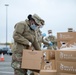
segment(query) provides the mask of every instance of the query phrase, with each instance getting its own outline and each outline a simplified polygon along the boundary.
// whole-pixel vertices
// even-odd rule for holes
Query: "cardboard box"
[[[44,62],[43,61],[42,66],[41,70],[56,70],[56,61],[55,60],[51,60],[48,62]]]
[[[61,40],[71,40],[76,39],[76,32],[59,32],[58,34],[57,32],[57,37],[58,41]]]
[[[55,50],[43,50],[43,55],[45,55],[45,60],[50,60],[55,59]]]
[[[27,50],[23,50],[22,62],[21,67],[21,68],[25,69],[29,69],[34,71],[35,70],[39,70],[40,71],[42,69],[46,69],[44,70],[49,69],[47,70],[51,69],[49,70],[55,70],[56,69],[56,65],[55,60],[51,60],[50,59],[53,59],[51,58],[55,57],[55,51],[46,50],[46,51],[37,51]],[[46,57],[49,57],[46,59],[50,58],[48,59],[50,60],[46,60],[45,61],[45,57],[43,57],[43,54],[46,52]]]
[[[57,41],[58,48],[61,50],[66,50],[64,49],[68,50],[72,50],[70,49],[75,50],[76,48],[76,41],[74,40],[59,40],[61,41]]]
[[[63,73],[59,73],[55,70],[41,70],[40,73],[36,73],[36,72],[33,74],[38,75],[76,75],[76,74]]]
[[[64,73],[57,73],[57,75],[76,75],[76,74],[72,74]]]
[[[58,64],[56,64],[57,68],[57,72],[63,73],[76,74],[76,62],[70,62],[60,61],[55,62]]]
[[[65,32],[61,33],[57,33],[57,44],[59,49],[66,48],[70,48],[71,47],[75,49],[76,49],[76,32]]]
[[[57,71],[55,70],[41,70],[40,73],[40,75],[56,75]]]
[[[41,70],[42,61],[43,53],[42,51],[37,51],[27,50],[23,50],[22,62],[21,67],[21,68],[26,69],[37,70]]]
[[[72,61],[76,62],[76,50],[56,50],[55,53],[55,57],[57,61]]]
[[[34,72],[34,75],[40,75],[40,73]]]

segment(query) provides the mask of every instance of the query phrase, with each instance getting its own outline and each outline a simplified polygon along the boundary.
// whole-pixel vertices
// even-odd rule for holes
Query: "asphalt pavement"
[[[0,75],[14,75],[14,72],[12,67],[11,66],[11,56],[9,55],[2,55],[4,56],[4,60],[6,61],[0,62]]]
[[[4,55],[3,56],[5,61],[1,62],[0,60],[0,75],[14,75],[14,71],[12,67],[11,68],[11,64],[12,56],[6,54]],[[30,75],[30,72],[32,71],[28,71],[28,75]],[[0,56],[1,58],[1,54]]]

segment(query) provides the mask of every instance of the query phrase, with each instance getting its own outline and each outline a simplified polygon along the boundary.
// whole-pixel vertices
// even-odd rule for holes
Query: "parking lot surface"
[[[14,75],[13,68],[11,66],[11,56],[9,55],[4,55],[4,60],[6,61],[0,62],[0,75]]]
[[[14,75],[14,72],[12,66],[11,68],[11,64],[12,56],[6,54],[4,55],[3,56],[5,61],[1,62],[0,63],[0,75]],[[32,71],[28,71],[28,75],[30,75],[30,72]],[[1,55],[0,54],[0,56],[1,56]]]

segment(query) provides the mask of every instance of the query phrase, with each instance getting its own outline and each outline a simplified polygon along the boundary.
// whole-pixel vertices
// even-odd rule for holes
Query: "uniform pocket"
[[[11,63],[11,67],[15,69],[20,69],[21,67],[21,62],[15,61]]]

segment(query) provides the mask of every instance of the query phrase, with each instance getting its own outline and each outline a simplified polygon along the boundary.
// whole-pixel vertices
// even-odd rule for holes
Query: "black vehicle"
[[[10,48],[7,52],[8,55],[12,55],[12,52]]]
[[[4,47],[0,49],[0,54],[3,53],[3,54],[7,54],[7,51],[10,49],[6,47]]]
[[[2,52],[2,48],[0,48],[0,55]]]

